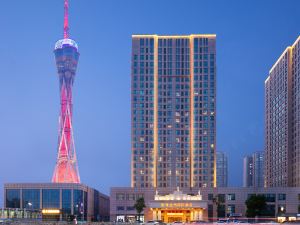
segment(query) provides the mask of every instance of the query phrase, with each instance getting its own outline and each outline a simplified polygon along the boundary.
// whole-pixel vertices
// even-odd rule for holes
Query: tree
[[[134,207],[136,210],[138,214],[138,219],[140,222],[140,215],[144,208],[146,207],[145,202],[143,197],[139,198],[138,198],[135,203],[134,206]]]
[[[265,196],[261,195],[252,195],[247,199],[245,203],[247,207],[246,215],[247,217],[251,217],[262,216],[266,212],[266,208],[267,204],[266,205],[266,200]]]
[[[215,203],[217,207],[217,217],[219,218],[221,217],[225,217],[225,204],[224,206],[225,200],[225,195],[221,194],[219,194],[213,197],[213,203]]]

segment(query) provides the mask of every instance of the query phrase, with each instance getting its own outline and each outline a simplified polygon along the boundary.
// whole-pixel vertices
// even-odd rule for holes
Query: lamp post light
[[[32,205],[34,205],[30,202],[27,203],[28,208],[29,218],[32,218]]]

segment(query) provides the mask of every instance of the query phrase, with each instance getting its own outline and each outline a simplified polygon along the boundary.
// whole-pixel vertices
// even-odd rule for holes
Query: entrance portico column
[[[194,213],[194,220],[198,220],[199,218],[199,214],[198,210],[195,210]]]
[[[157,210],[155,209],[153,209],[153,220],[157,220]]]
[[[199,220],[203,220],[203,210],[200,210],[199,213]]]
[[[161,210],[159,209],[157,214],[158,216],[158,220],[162,220],[161,217]]]

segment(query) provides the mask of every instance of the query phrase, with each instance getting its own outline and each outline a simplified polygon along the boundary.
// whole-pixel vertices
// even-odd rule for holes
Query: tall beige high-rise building
[[[300,187],[300,36],[294,43],[285,50],[271,69],[268,77],[265,81],[265,185],[269,187],[282,186],[293,186]]]
[[[131,84],[132,98],[131,108],[132,120],[132,157],[131,186],[144,188],[151,187],[165,188],[174,187],[211,187],[216,186],[216,162],[215,158],[216,126],[216,35],[197,34],[195,35],[173,36],[145,35],[132,35],[132,63],[131,74],[132,80]]]

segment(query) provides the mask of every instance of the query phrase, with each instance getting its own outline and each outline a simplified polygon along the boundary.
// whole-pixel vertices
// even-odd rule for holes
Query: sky
[[[246,155],[264,148],[264,82],[269,70],[287,46],[292,44],[300,34],[300,0],[167,0],[70,0],[70,36],[79,44],[80,58],[73,91],[74,114],[73,119],[74,135],[80,174],[82,182],[109,195],[109,187],[130,186],[130,78],[131,34],[217,34],[217,150],[226,152],[229,160],[229,186],[242,186],[242,158]],[[0,208],[3,203],[3,184],[9,182],[50,182],[55,164],[57,154],[59,102],[59,86],[53,51],[55,42],[63,37],[63,0],[15,0],[0,0]]]

